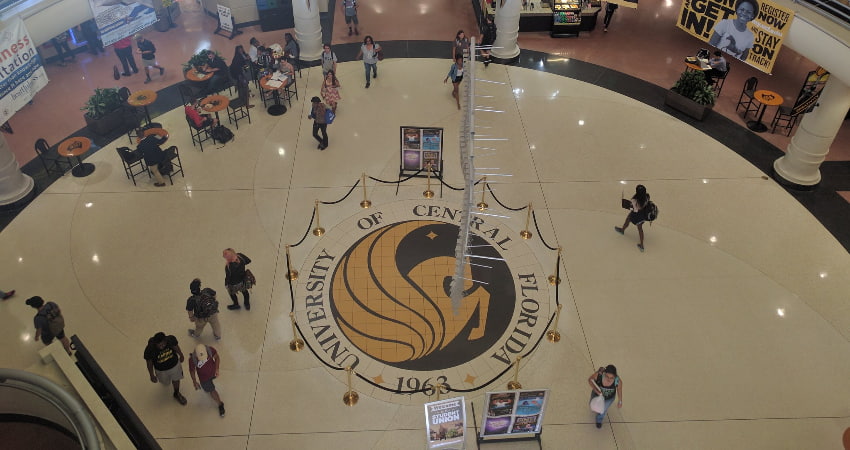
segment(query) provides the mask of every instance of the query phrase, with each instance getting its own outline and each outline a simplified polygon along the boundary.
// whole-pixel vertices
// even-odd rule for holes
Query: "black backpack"
[[[653,201],[649,201],[645,207],[646,211],[646,220],[652,222],[658,218],[659,212],[657,205]]]
[[[226,126],[220,125],[214,128],[211,133],[213,139],[223,144],[228,142],[234,138],[234,134]]]
[[[207,318],[214,314],[218,313],[218,302],[215,297],[217,292],[209,288],[204,288],[197,296],[195,306],[195,317],[200,318]]]

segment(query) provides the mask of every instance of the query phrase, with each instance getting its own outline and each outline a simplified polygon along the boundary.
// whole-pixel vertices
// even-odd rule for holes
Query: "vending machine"
[[[553,0],[552,9],[553,7],[553,19],[552,28],[550,34],[553,37],[574,37],[578,36],[581,22],[581,2],[578,0]]]

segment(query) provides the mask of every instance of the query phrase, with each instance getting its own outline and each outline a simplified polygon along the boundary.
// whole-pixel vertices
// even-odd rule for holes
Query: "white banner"
[[[94,17],[101,35],[104,47],[110,45],[126,37],[131,36],[157,22],[156,14],[151,0],[89,0]]]
[[[233,31],[233,25],[231,13],[231,8],[223,6],[219,4],[217,6],[220,28],[225,31],[232,33]]]
[[[47,85],[48,80],[39,55],[22,20],[17,16],[0,34],[0,123],[5,123],[10,117],[31,100],[37,92]]]

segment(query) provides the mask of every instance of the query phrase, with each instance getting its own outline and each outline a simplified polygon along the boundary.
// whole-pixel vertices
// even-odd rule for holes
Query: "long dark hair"
[[[329,70],[324,78],[327,79],[327,75],[331,75],[333,85],[336,86],[338,85],[338,81],[334,71],[333,70]]]
[[[646,204],[648,200],[648,196],[647,191],[644,185],[636,185],[636,193],[632,198],[636,200],[638,204],[642,207]]]
[[[243,45],[236,45],[234,56],[231,64],[240,67],[245,64],[245,51]]]
[[[607,365],[604,370],[604,373],[606,373],[614,375],[616,378],[617,374],[617,368],[613,365]]]
[[[371,35],[368,35],[364,37],[363,44],[366,45],[370,43],[367,41],[371,41],[371,44],[374,45],[374,40]]]

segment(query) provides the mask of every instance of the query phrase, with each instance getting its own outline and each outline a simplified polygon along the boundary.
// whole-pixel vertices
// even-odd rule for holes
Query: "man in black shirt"
[[[135,38],[138,46],[138,52],[141,56],[142,61],[145,68],[146,79],[145,83],[151,82],[150,71],[151,68],[158,68],[161,76],[163,75],[165,70],[160,66],[159,66],[155,56],[156,49],[153,43],[140,34],[136,34]]]
[[[178,344],[176,337],[172,335],[166,335],[162,332],[158,332],[149,340],[144,352],[144,358],[147,362],[147,366],[151,381],[154,383],[159,382],[166,385],[171,383],[173,390],[173,396],[181,405],[185,405],[187,402],[185,398],[179,391],[180,381],[183,377],[182,363],[184,360],[184,355]]]
[[[208,61],[204,70],[209,73],[213,74],[206,91],[206,95],[213,94],[223,89],[227,84],[229,75],[228,72],[229,69],[224,60],[211,50],[207,50]]]

